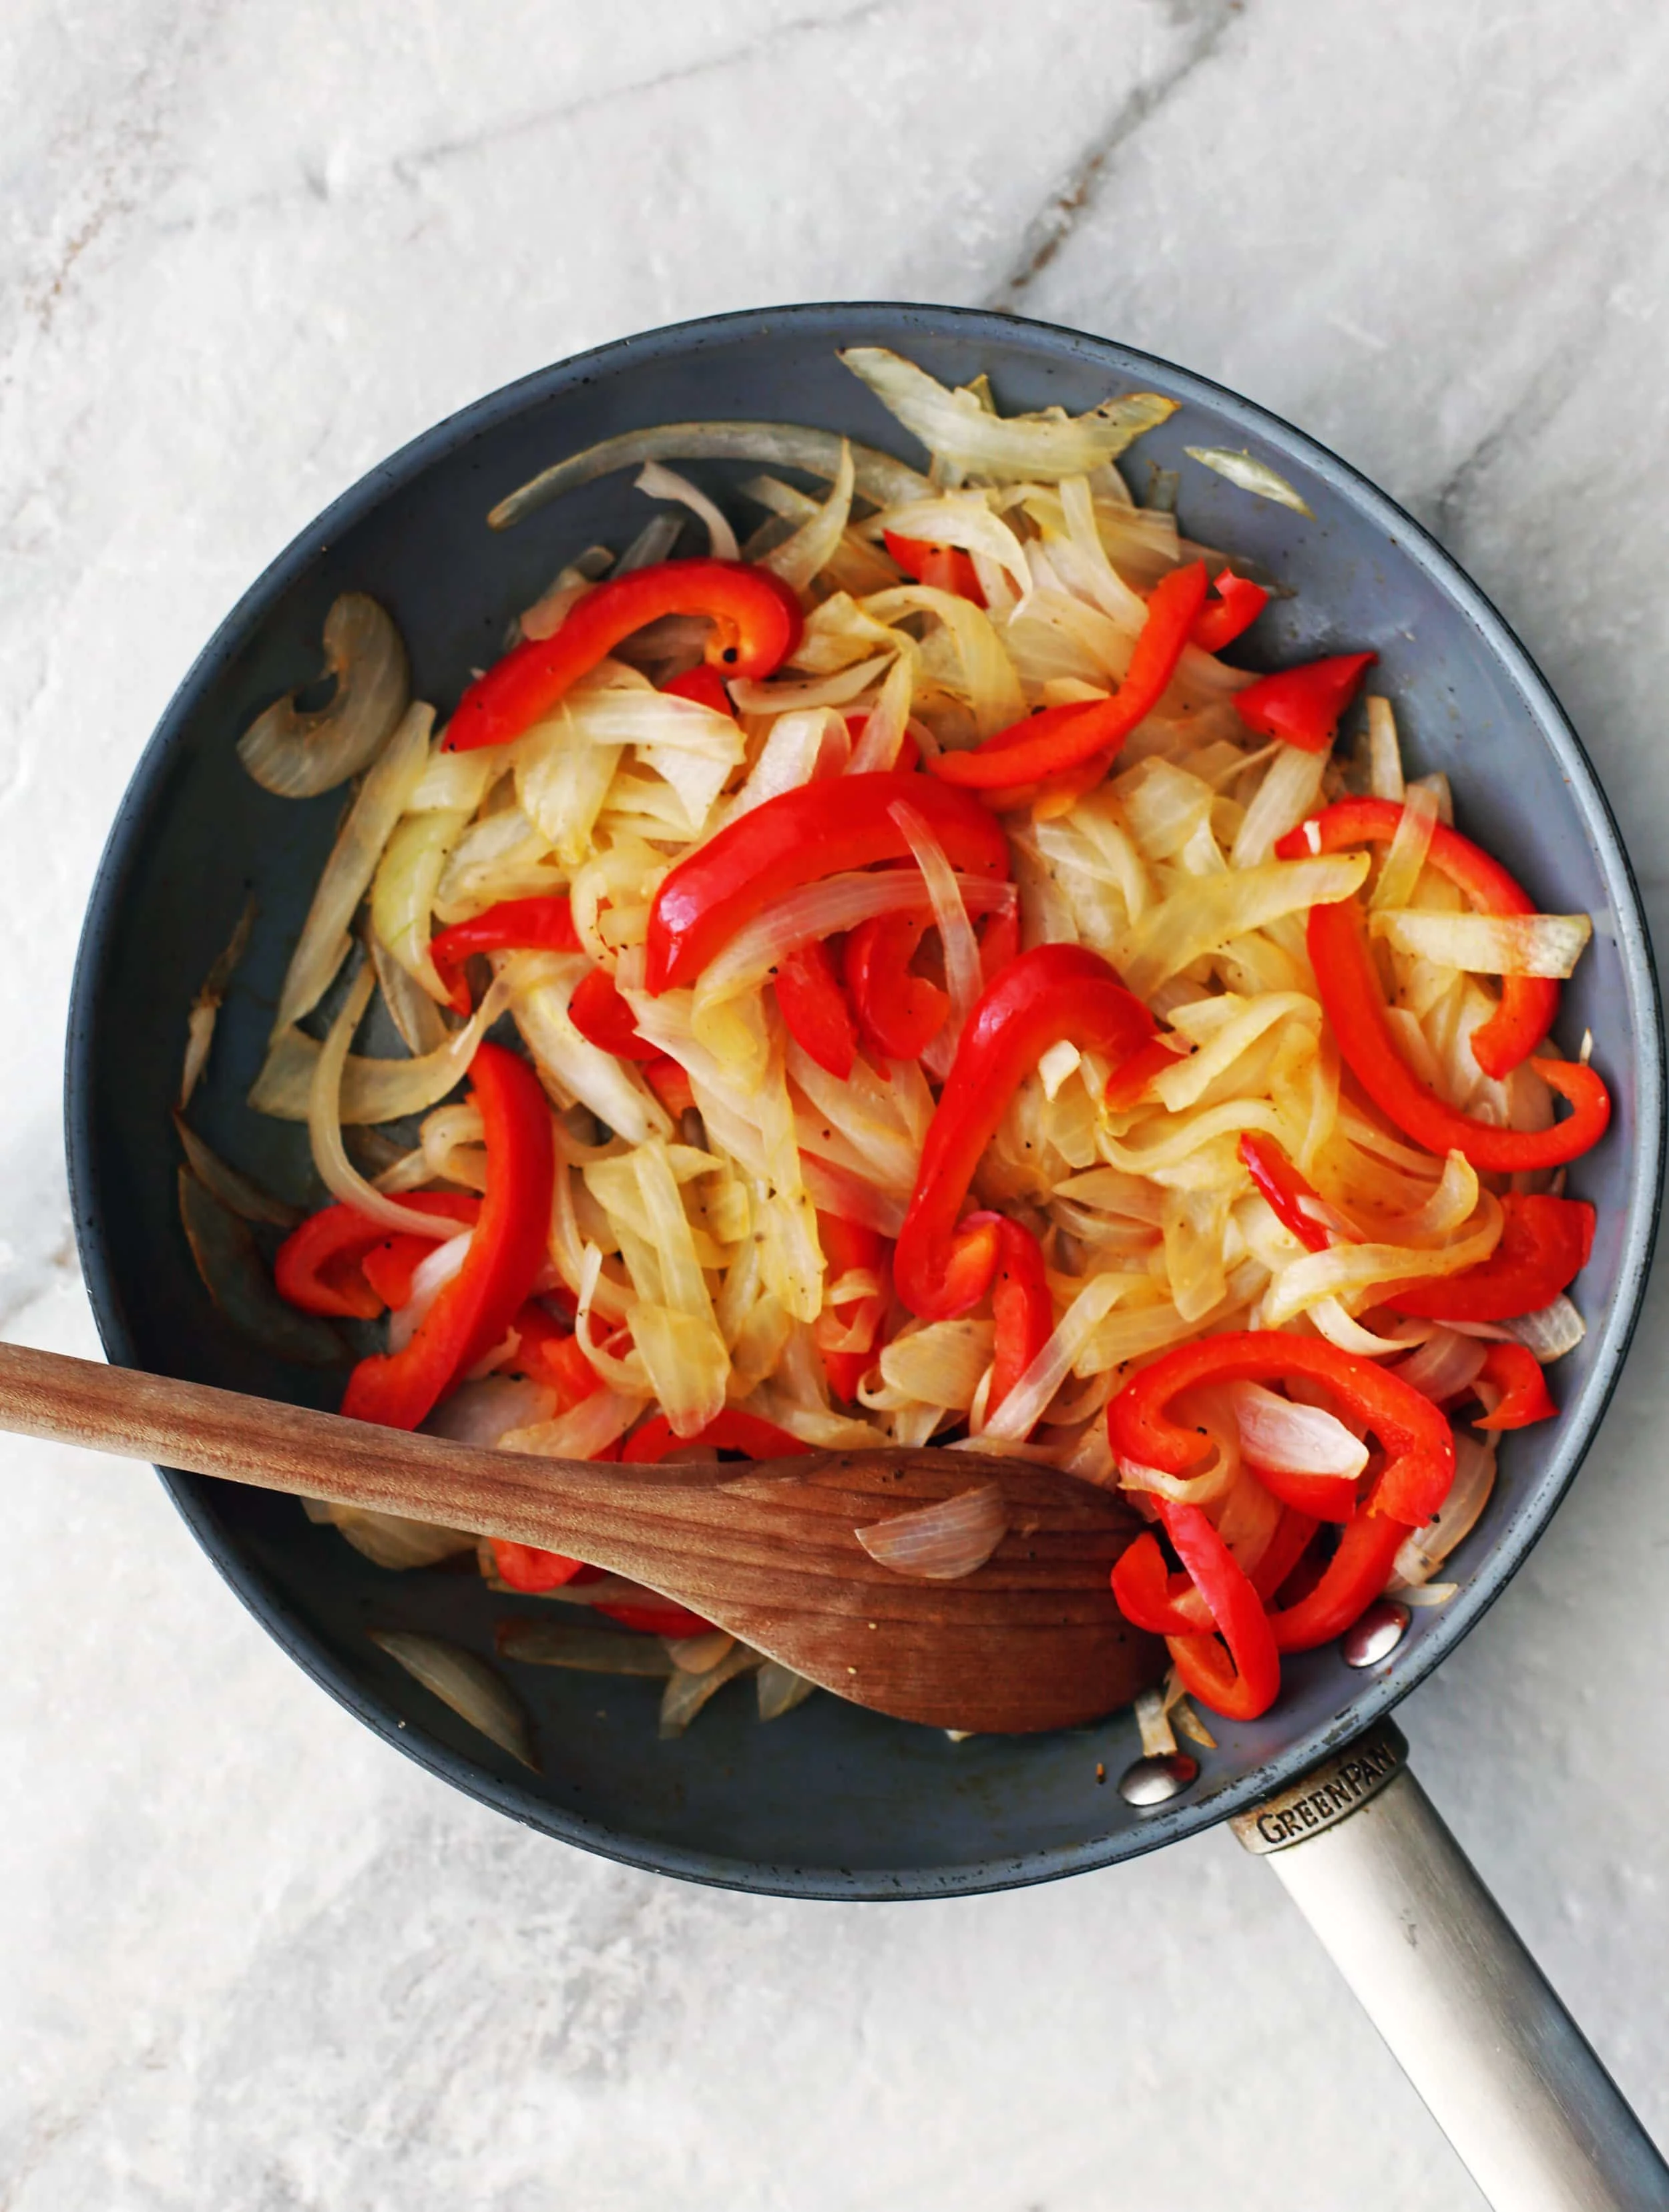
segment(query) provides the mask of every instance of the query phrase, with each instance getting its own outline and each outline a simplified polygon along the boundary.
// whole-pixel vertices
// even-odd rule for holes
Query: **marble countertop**
[[[995,303],[1129,340],[1250,392],[1337,448],[1433,526],[1520,630],[1575,719],[1617,806],[1661,933],[1669,793],[1662,586],[1669,507],[1669,157],[1661,131],[1669,15],[1652,0],[1408,0],[1393,10],[1300,0],[660,0],[468,10],[320,0],[15,0],[0,16],[0,1026],[8,1050],[0,1152],[0,1331],[83,1353],[96,1348],[70,1239],[58,1129],[62,1018],[81,911],[107,826],[148,731],[203,639],[274,552],[374,460],[460,404],[538,365],[630,330],[750,303],[855,296]],[[1117,1871],[1029,1893],[905,1909],[799,1905],[707,1893],[615,1868],[521,1832],[438,1785],[360,1729],[289,1664],[224,1588],[142,1471],[4,1443],[0,1696],[12,1782],[0,1838],[0,2203],[10,2212],[528,2212],[558,2203],[593,2212],[1101,2212],[1134,2203],[1459,2210],[1482,2202],[1268,1874],[1217,1834]],[[1425,1783],[1655,2132],[1666,2136],[1664,1656],[1669,1371],[1660,1285],[1626,1378],[1574,1495],[1503,1603],[1404,1713]]]

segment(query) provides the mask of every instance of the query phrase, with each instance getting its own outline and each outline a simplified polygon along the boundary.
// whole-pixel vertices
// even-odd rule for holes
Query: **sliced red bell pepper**
[[[1476,1425],[1485,1431],[1505,1431],[1525,1427],[1556,1415],[1557,1408],[1550,1394],[1542,1367],[1526,1345],[1514,1342],[1491,1344],[1481,1374],[1504,1394],[1493,1412],[1477,1420]]]
[[[843,1081],[850,1075],[857,1048],[857,1028],[826,945],[812,940],[783,957],[776,968],[775,989],[777,1004],[790,1035],[813,1061]]]
[[[1246,1464],[1258,1483],[1285,1504],[1317,1521],[1344,1522],[1352,1519],[1357,1506],[1357,1485],[1355,1477],[1298,1472],[1270,1467],[1248,1460]]]
[[[1312,751],[1324,750],[1336,734],[1338,720],[1355,696],[1367,671],[1379,658],[1374,652],[1331,657],[1269,675],[1233,696],[1233,706],[1241,720],[1257,734]]]
[[[900,739],[892,768],[894,772],[911,770],[920,766],[920,747],[915,736],[907,727]],[[869,719],[868,711],[844,714],[845,727],[855,747],[862,737]]]
[[[1500,1006],[1471,1036],[1471,1051],[1483,1073],[1499,1081],[1525,1060],[1546,1036],[1556,1018],[1560,999],[1558,985],[1553,979],[1520,975],[1502,977]],[[1509,916],[1537,913],[1535,902],[1505,868],[1477,844],[1441,823],[1434,826],[1427,863],[1453,884],[1478,913]],[[1394,838],[1404,810],[1398,802],[1358,797],[1331,805],[1282,838],[1275,849],[1283,860],[1334,853],[1364,842],[1387,844]]]
[[[850,1273],[861,1271],[875,1274],[881,1285],[880,1295],[833,1309],[827,1330],[822,1314],[813,1324],[813,1334],[829,1383],[835,1395],[846,1402],[855,1401],[861,1380],[875,1359],[880,1332],[885,1320],[890,1282],[891,1245],[880,1233],[867,1226],[821,1211],[817,1215],[819,1237],[829,1281],[836,1282]],[[822,1335],[838,1333],[844,1338],[866,1323],[867,1341],[835,1349],[825,1346]]]
[[[661,688],[665,694],[689,700],[734,720],[734,708],[723,680],[716,669],[704,663],[667,681]]]
[[[305,1311],[334,1316],[375,1320],[390,1303],[366,1277],[363,1262],[373,1249],[391,1240],[387,1227],[351,1206],[338,1201],[309,1216],[283,1241],[274,1260],[274,1280],[281,1297]],[[448,1238],[460,1224],[473,1224],[480,1201],[464,1193],[417,1193],[403,1196],[401,1204],[436,1217],[436,1242]],[[410,1242],[428,1249],[416,1231]]]
[[[988,1218],[996,1224],[997,1258],[991,1293],[996,1332],[992,1376],[987,1401],[987,1415],[995,1413],[1047,1344],[1055,1328],[1054,1307],[1041,1246],[1034,1234],[1020,1224],[997,1214]],[[982,1217],[973,1216],[969,1225],[978,1223]]]
[[[918,1060],[948,1018],[949,995],[926,978],[913,974],[911,964],[932,921],[929,915],[893,914],[870,918],[847,933],[844,955],[844,980],[868,1048],[884,1060]]]
[[[1020,919],[1017,902],[1006,909],[996,910],[984,918],[978,929],[982,981],[986,987],[1020,954]]]
[[[712,1450],[734,1450],[757,1461],[810,1455],[814,1448],[778,1425],[740,1408],[728,1407],[691,1437],[678,1438],[666,1416],[657,1414],[641,1425],[624,1443],[621,1460],[629,1465],[660,1462],[674,1446],[700,1445]]]
[[[1337,1548],[1309,1591],[1284,1607],[1272,1610],[1268,1618],[1279,1651],[1309,1650],[1329,1642],[1349,1628],[1383,1591],[1408,1528],[1399,1520],[1377,1510],[1371,1498],[1344,1527]]]
[[[1225,568],[1215,580],[1215,598],[1203,603],[1192,624],[1190,641],[1206,652],[1216,654],[1246,631],[1258,617],[1270,599],[1270,592],[1250,580]]]
[[[646,1063],[644,1070],[645,1078],[662,1106],[676,1122],[686,1113],[694,1110],[696,1103],[687,1073],[677,1060],[665,1054]]]
[[[1118,1606],[1130,1624],[1146,1632],[1165,1636],[1197,1634],[1211,1627],[1211,1613],[1190,1574],[1169,1574],[1156,1538],[1151,1531],[1143,1531],[1126,1550],[1113,1569],[1112,1585]],[[1319,1522],[1311,1516],[1287,1506],[1264,1553],[1249,1577],[1254,1591],[1266,1607],[1285,1583],[1315,1534]]]
[[[525,1061],[504,1048],[484,1042],[478,1047],[470,1073],[474,1098],[483,1115],[487,1159],[487,1187],[464,1267],[440,1291],[409,1342],[398,1352],[372,1355],[356,1364],[341,1407],[346,1416],[409,1431],[423,1420],[454,1381],[503,1339],[545,1261],[555,1169],[551,1109],[537,1078]]]
[[[1559,1165],[1588,1151],[1605,1133],[1611,1112],[1609,1095],[1597,1071],[1586,1064],[1533,1058],[1529,1065],[1574,1108],[1569,1116],[1541,1131],[1516,1130],[1477,1121],[1446,1103],[1417,1077],[1404,1060],[1386,1017],[1385,998],[1366,938],[1360,901],[1349,898],[1311,907],[1307,930],[1307,948],[1321,1000],[1343,1058],[1367,1095],[1399,1129],[1439,1158],[1458,1148],[1476,1168],[1507,1173]]]
[[[1443,1413],[1410,1384],[1369,1360],[1341,1350],[1326,1340],[1276,1331],[1238,1331],[1197,1340],[1169,1351],[1125,1383],[1109,1406],[1109,1439],[1117,1455],[1174,1474],[1185,1474],[1201,1455],[1197,1431],[1169,1418],[1166,1409],[1177,1395],[1199,1383],[1239,1381],[1276,1382],[1301,1375],[1322,1384],[1380,1440],[1388,1460],[1370,1500],[1374,1514],[1410,1527],[1425,1522],[1439,1510],[1453,1479],[1453,1434]]]
[[[586,975],[573,991],[568,1011],[575,1026],[588,1041],[614,1055],[637,1061],[653,1061],[661,1056],[660,1048],[649,1042],[637,1030],[631,1010],[606,969],[597,967]]]
[[[461,971],[470,957],[495,951],[534,949],[572,951],[580,949],[567,896],[550,895],[502,902],[475,916],[439,932],[430,939],[429,955],[456,1012],[467,1018],[472,1010],[470,995]]]
[[[403,1306],[410,1300],[416,1269],[436,1248],[436,1239],[403,1231],[389,1236],[370,1248],[361,1264],[366,1281],[388,1310]],[[478,1216],[479,1200],[457,1194],[455,1224],[472,1227]]]
[[[1501,1322],[1541,1310],[1566,1289],[1589,1258],[1597,1219],[1591,1204],[1542,1194],[1508,1194],[1501,1199],[1504,1218],[1501,1238],[1489,1259],[1447,1277],[1437,1277],[1388,1287],[1381,1302],[1410,1316],[1450,1322]]]
[[[663,562],[600,585],[576,603],[559,628],[548,638],[525,641],[467,687],[446,731],[444,749],[464,750],[509,742],[546,715],[570,688],[634,632],[669,615],[708,617],[714,625],[704,654],[709,665],[726,677],[758,679],[769,676],[795,647],[802,629],[799,603],[770,569],[710,558]]]
[[[996,790],[1075,769],[1099,756],[1110,756],[1156,707],[1173,678],[1207,590],[1204,562],[1196,562],[1162,578],[1148,600],[1147,616],[1124,681],[1112,698],[1050,710],[1001,731],[972,750],[942,753],[929,763],[934,774],[957,786]]]
[[[886,546],[898,567],[911,579],[968,600],[983,608],[988,604],[972,556],[964,550],[909,538],[890,530],[883,532]]]
[[[1329,1249],[1335,1238],[1325,1223],[1324,1204],[1308,1182],[1273,1139],[1259,1133],[1247,1131],[1240,1137],[1239,1152],[1255,1186],[1281,1223],[1312,1252]]]
[[[1307,1550],[1319,1524],[1316,1517],[1288,1505],[1284,1507],[1276,1528],[1251,1577],[1254,1586],[1267,1607],[1271,1605]]]
[[[489,1540],[499,1578],[512,1589],[533,1595],[567,1584],[581,1571],[583,1562],[562,1554],[503,1539]]]
[[[1245,1720],[1256,1717],[1271,1706],[1281,1687],[1279,1655],[1263,1601],[1205,1513],[1197,1506],[1161,1499],[1159,1507],[1167,1534],[1210,1613],[1218,1635],[1193,1633],[1167,1636],[1167,1646],[1185,1689],[1225,1717]]]
[[[978,1165],[1019,1085],[1050,1047],[1063,1039],[1105,1055],[1118,1066],[1153,1034],[1153,1018],[1101,957],[1081,946],[1049,944],[1020,955],[986,988],[969,1015],[925,1141],[917,1178],[895,1253],[895,1281],[906,1307],[924,1318],[948,1318],[970,1310],[989,1288],[999,1255],[997,1232],[989,1215],[959,1232],[957,1221]]]
[[[1155,1036],[1128,1056],[1109,1076],[1103,1094],[1103,1104],[1112,1112],[1126,1112],[1147,1098],[1157,1077],[1188,1055],[1185,1048],[1167,1036]]]
[[[908,842],[890,810],[904,799],[924,818],[955,868],[1000,880],[1008,875],[1008,846],[999,826],[977,801],[917,774],[894,770],[827,779],[782,793],[731,823],[670,871],[654,897],[648,927],[647,988],[652,994],[692,981],[726,943],[774,900],[834,873],[913,857]]]

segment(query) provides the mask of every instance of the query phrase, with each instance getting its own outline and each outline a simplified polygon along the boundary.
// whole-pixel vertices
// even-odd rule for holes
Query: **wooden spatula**
[[[386,1511],[570,1553],[661,1591],[840,1696],[901,1718],[984,1733],[1038,1731],[1085,1723],[1127,1703],[1162,1671],[1163,1646],[1126,1625],[1110,1595],[1110,1567],[1140,1526],[1122,1498],[1041,1465],[937,1448],[852,1451],[761,1463],[622,1467],[518,1455],[398,1431],[186,1382],[0,1344],[0,1427],[308,1498]],[[987,1563],[954,1581],[923,1581],[877,1564],[855,1533],[991,1482],[1000,1485],[1006,1530]]]

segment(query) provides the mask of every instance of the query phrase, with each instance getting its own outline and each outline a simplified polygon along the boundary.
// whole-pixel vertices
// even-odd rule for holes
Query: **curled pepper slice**
[[[1185,1474],[1201,1455],[1197,1431],[1170,1418],[1166,1408],[1179,1393],[1202,1382],[1242,1381],[1272,1382],[1301,1375],[1322,1384],[1378,1438],[1388,1459],[1367,1504],[1372,1515],[1406,1527],[1420,1524],[1439,1510],[1454,1477],[1453,1432],[1443,1413],[1406,1382],[1360,1356],[1343,1351],[1326,1340],[1276,1331],[1239,1331],[1199,1340],[1167,1352],[1124,1385],[1108,1408],[1109,1437],[1116,1455],[1173,1474]]]
[[[630,1009],[607,970],[597,968],[587,974],[575,988],[569,1004],[569,1016],[582,1036],[593,1044],[618,1057],[643,1062],[659,1059],[661,1048],[645,1041],[637,1030]]]
[[[1234,695],[1233,706],[1241,720],[1258,735],[1283,741],[1304,750],[1321,751],[1332,741],[1340,716],[1354,698],[1367,668],[1379,659],[1374,652],[1331,657],[1271,674]]]
[[[923,1146],[917,1178],[895,1253],[895,1282],[906,1307],[923,1318],[949,1318],[970,1310],[989,1288],[998,1259],[997,1216],[978,1215],[958,1231],[958,1218],[982,1155],[998,1127],[1013,1093],[1050,1046],[1064,1040],[1105,1055],[1117,1066],[1152,1036],[1153,1018],[1101,957],[1081,946],[1051,944],[1035,947],[1010,962],[986,988],[969,1015]]]
[[[1206,600],[1195,617],[1191,632],[1191,642],[1205,651],[1216,654],[1246,631],[1264,611],[1270,593],[1250,580],[1226,568],[1214,580],[1216,599]]]
[[[1387,1286],[1381,1303],[1414,1317],[1450,1322],[1501,1322],[1541,1310],[1566,1289],[1589,1258],[1595,1227],[1595,1210],[1591,1204],[1543,1194],[1508,1194],[1501,1200],[1504,1215],[1501,1236],[1489,1258],[1450,1276]]]
[[[1334,1553],[1314,1585],[1290,1605],[1270,1613],[1270,1624],[1278,1650],[1288,1651],[1315,1648],[1343,1633],[1384,1589],[1407,1528],[1402,1522],[1377,1509],[1376,1499],[1370,1498],[1345,1525]]]
[[[785,956],[778,963],[775,981],[777,1001],[790,1035],[813,1061],[843,1081],[850,1075],[857,1048],[856,1025],[827,946],[813,939]]]
[[[551,1110],[537,1077],[525,1061],[506,1048],[484,1042],[477,1049],[470,1073],[476,1103],[482,1111],[487,1158],[487,1187],[464,1266],[441,1290],[408,1343],[398,1352],[370,1355],[353,1369],[341,1409],[346,1416],[400,1429],[416,1429],[456,1378],[501,1340],[527,1296],[545,1255],[555,1169]]]
[[[1499,1080],[1522,1062],[1548,1034],[1557,1015],[1560,994],[1557,982],[1550,978],[1509,975],[1501,979],[1501,997],[1497,1009],[1471,1036],[1472,1054],[1484,1074]],[[1460,890],[1476,911],[1494,915],[1530,915],[1538,911],[1536,904],[1509,872],[1479,846],[1440,823],[1433,827],[1427,862]],[[1404,811],[1398,802],[1358,797],[1331,805],[1282,838],[1275,847],[1277,856],[1286,860],[1336,852],[1363,842],[1390,843]]]
[[[1574,1108],[1569,1116],[1541,1131],[1516,1130],[1480,1121],[1447,1104],[1416,1075],[1403,1058],[1387,1020],[1383,990],[1366,941],[1359,900],[1349,898],[1311,908],[1306,939],[1321,1000],[1343,1058],[1367,1094],[1398,1128],[1438,1157],[1459,1149],[1475,1168],[1507,1173],[1559,1165],[1588,1151],[1605,1133],[1611,1112],[1609,1095],[1598,1073],[1587,1064],[1533,1058],[1529,1065]]]
[[[466,689],[446,730],[444,749],[460,750],[509,742],[545,716],[568,690],[635,631],[673,614],[710,617],[714,627],[704,652],[707,664],[723,677],[759,678],[769,676],[793,650],[801,635],[801,617],[793,593],[770,570],[741,563],[702,558],[664,562],[601,584],[579,600],[551,637],[523,641]]]
[[[392,1303],[363,1273],[365,1259],[381,1244],[395,1242],[386,1226],[347,1203],[336,1201],[310,1216],[286,1237],[274,1260],[274,1281],[280,1296],[302,1310],[329,1316],[375,1319]],[[401,1201],[412,1209],[436,1216],[435,1241],[444,1240],[476,1219],[479,1200],[464,1193],[418,1193],[406,1194]],[[416,1231],[400,1240],[416,1246],[423,1242]]]
[[[1558,1408],[1551,1399],[1541,1366],[1526,1346],[1515,1342],[1491,1344],[1481,1373],[1504,1394],[1493,1412],[1477,1420],[1477,1426],[1486,1431],[1506,1431],[1526,1426],[1556,1415]]]
[[[1120,690],[1106,701],[1050,709],[996,733],[973,750],[941,754],[929,763],[934,774],[958,786],[993,790],[1018,787],[1112,753],[1156,707],[1173,677],[1205,597],[1207,579],[1203,562],[1195,562],[1161,578],[1148,600],[1147,615]]]
[[[780,1425],[740,1409],[729,1407],[691,1437],[679,1438],[665,1415],[655,1415],[638,1427],[625,1442],[620,1453],[623,1464],[659,1463],[673,1447],[700,1446],[714,1450],[738,1450],[754,1461],[808,1455],[814,1448]]]
[[[1054,1309],[1042,1249],[1036,1236],[1022,1224],[999,1215],[971,1217],[972,1222],[994,1219],[996,1224],[996,1263],[991,1293],[995,1330],[994,1362],[986,1408],[988,1415],[996,1410],[1048,1342],[1054,1330]]]
[[[461,972],[470,957],[495,951],[535,949],[570,951],[581,949],[566,896],[544,896],[503,901],[468,919],[442,930],[430,939],[429,956],[457,1012],[467,1018],[472,1010],[469,991]]]
[[[910,965],[932,920],[930,915],[897,914],[872,917],[848,933],[844,954],[844,980],[867,1045],[882,1058],[906,1060],[917,1060],[943,1025],[950,1010],[948,994],[925,977],[914,975]]]
[[[1226,1717],[1245,1720],[1256,1717],[1272,1705],[1280,1686],[1279,1654],[1268,1615],[1255,1587],[1234,1559],[1220,1534],[1200,1507],[1160,1499],[1160,1510],[1168,1534],[1219,1632],[1167,1635],[1167,1647],[1186,1690]]]
[[[693,981],[716,953],[772,901],[831,874],[912,857],[908,841],[890,812],[896,801],[905,800],[927,821],[954,868],[1002,879],[1008,872],[1008,841],[986,810],[971,798],[913,772],[892,771],[835,777],[783,793],[731,823],[673,867],[654,896],[647,932],[646,988],[652,995]]]

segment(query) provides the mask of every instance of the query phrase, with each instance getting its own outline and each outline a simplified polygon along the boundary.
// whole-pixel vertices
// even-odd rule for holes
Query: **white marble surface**
[[[1135,341],[1247,391],[1322,435],[1432,523],[1520,627],[1571,709],[1616,799],[1660,926],[1669,787],[1664,750],[1669,177],[1661,127],[1669,16],[1654,0],[634,0],[468,10],[391,0],[9,0],[0,30],[0,1026],[8,1054],[0,1150],[0,1328],[91,1352],[58,1160],[61,1019],[81,908],[107,824],[149,728],[200,641],[270,555],[367,465],[451,408],[532,367],[630,329],[741,304],[850,295],[997,302]],[[231,1599],[141,1470],[5,1447],[0,1620],[7,1811],[0,1827],[0,2203],[9,2212],[527,2212],[676,2205],[681,2212],[1100,2212],[1134,2204],[1459,2210],[1480,2201],[1265,1873],[1217,1835],[1110,1875],[986,1901],[907,1908],[797,1906],[707,1893],[611,1868],[524,1833],[442,1790],[360,1729],[289,1666]],[[1667,2136],[1665,1824],[1666,1315],[1662,1293],[1580,1486],[1509,1597],[1405,1714],[1424,1778],[1651,2124]]]

